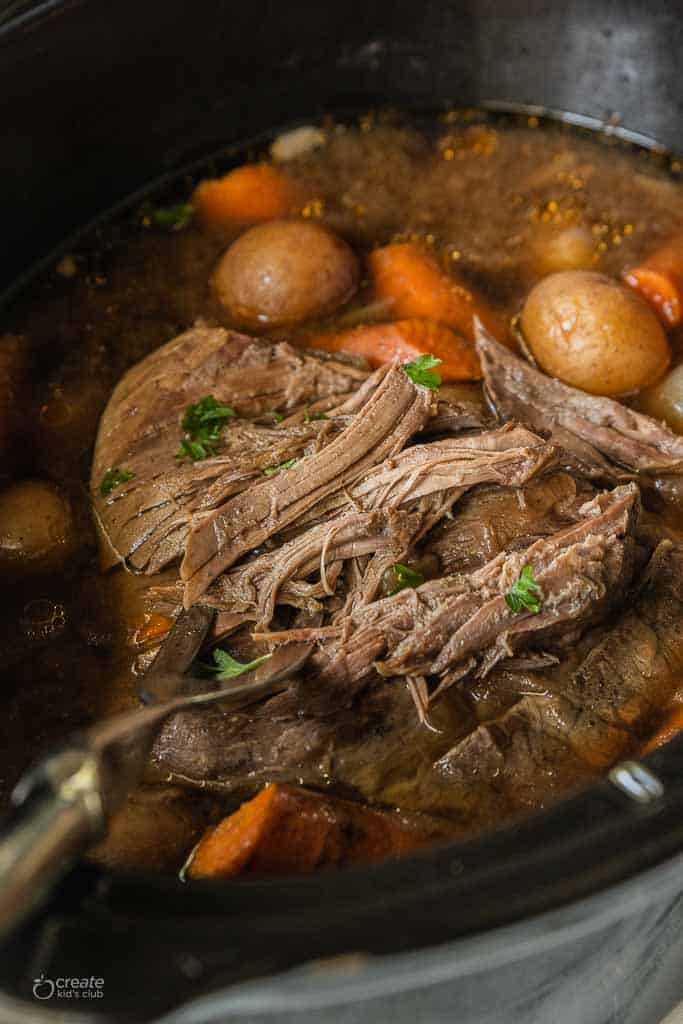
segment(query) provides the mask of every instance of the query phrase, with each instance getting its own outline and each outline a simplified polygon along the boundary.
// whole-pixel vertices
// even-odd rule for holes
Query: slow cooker
[[[115,876],[85,864],[72,872],[44,909],[7,942],[0,959],[1,1021],[158,1020],[186,1024],[213,1021],[440,1020],[655,1024],[683,994],[677,965],[683,913],[683,736],[644,759],[644,770],[626,766],[600,783],[546,810],[478,838],[374,866],[302,878],[185,885],[172,879]],[[341,116],[382,106],[434,110],[446,104],[533,108],[679,151],[683,149],[683,86],[679,68],[683,26],[683,6],[675,0],[575,0],[571,5],[531,0],[405,0],[237,4],[234,0],[207,0],[194,6],[178,0],[49,0],[0,5],[0,91],[3,113],[0,286],[10,291],[75,231],[131,194],[223,148],[330,112]],[[103,977],[98,998],[43,999],[57,978]]]

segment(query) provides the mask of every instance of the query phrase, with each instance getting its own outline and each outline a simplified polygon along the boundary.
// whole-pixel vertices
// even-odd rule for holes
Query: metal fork
[[[141,682],[140,694],[146,706],[112,716],[86,731],[73,735],[63,747],[45,759],[19,782],[12,795],[13,811],[0,836],[0,939],[12,931],[45,899],[56,882],[65,874],[84,850],[104,837],[109,817],[122,805],[129,790],[141,776],[152,745],[161,725],[172,713],[219,703],[239,707],[285,688],[287,678],[306,659],[307,651],[278,671],[251,671],[247,682],[223,687],[216,682],[207,690],[208,683],[184,675],[203,644],[215,613],[198,605],[180,615]],[[202,692],[187,692],[188,686],[196,688],[206,683]]]

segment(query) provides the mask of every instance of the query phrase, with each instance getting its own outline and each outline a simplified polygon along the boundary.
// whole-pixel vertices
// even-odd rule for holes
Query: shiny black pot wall
[[[324,113],[367,109],[377,105],[429,107],[487,102],[532,104],[620,122],[676,150],[683,150],[681,52],[683,9],[681,3],[575,0],[571,3],[433,0],[260,3],[171,0],[51,0],[0,25],[0,96],[2,100],[0,289],[11,284],[72,231],[146,183],[228,144],[252,137],[269,128]],[[106,973],[106,994],[97,1011],[145,1018],[214,986],[264,974],[321,955],[361,949],[379,953],[403,952],[524,921],[538,935],[538,913],[560,907],[546,927],[558,929],[577,899],[605,900],[604,888],[620,881],[619,906],[625,916],[648,889],[634,880],[639,872],[661,873],[657,900],[683,882],[675,866],[683,848],[683,738],[648,759],[664,784],[664,798],[641,805],[623,796],[607,782],[543,814],[479,840],[368,869],[297,880],[183,887],[170,881],[111,878],[88,867],[74,872],[45,913],[24,929],[0,956],[0,984],[34,1012],[32,978]]]
[[[85,220],[158,175],[204,153],[295,118],[382,103],[429,106],[447,100],[466,105],[488,99],[536,104],[602,118],[618,114],[626,125],[676,147],[683,98],[678,64],[683,33],[679,3],[578,0],[567,3],[538,0],[385,0],[363,0],[236,3],[231,0],[142,0],[67,0],[51,1],[0,36],[0,87],[3,139],[0,155],[3,240],[0,287]]]

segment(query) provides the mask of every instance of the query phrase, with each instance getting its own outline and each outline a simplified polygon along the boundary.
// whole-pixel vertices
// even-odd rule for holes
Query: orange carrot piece
[[[642,753],[647,753],[654,750],[668,742],[683,729],[683,705],[675,705],[669,711],[665,719],[657,731],[647,742],[642,749]]]
[[[421,355],[431,354],[443,361],[436,371],[444,382],[481,379],[482,374],[474,346],[448,327],[433,321],[414,318],[387,323],[362,326],[337,333],[318,334],[308,341],[309,346],[332,352],[348,352],[366,357],[371,366],[376,367],[397,358],[404,362],[413,360]]]
[[[208,179],[200,183],[194,191],[193,202],[200,222],[209,228],[219,228],[241,223],[255,223],[283,217],[295,211],[301,200],[299,189],[280,171],[267,163],[244,165],[217,179]]]
[[[474,341],[474,316],[478,317],[490,333],[501,342],[512,345],[509,330],[503,319],[491,309],[486,300],[453,275],[442,270],[435,258],[418,243],[408,242],[391,244],[374,250],[367,259],[374,291],[378,298],[393,300],[393,311],[401,317],[427,318],[452,327],[470,341]]]
[[[192,853],[186,872],[188,878],[227,878],[242,872],[273,873],[306,873],[320,867],[363,861],[404,853],[435,840],[444,834],[430,825],[408,821],[396,813],[375,810],[369,807],[292,786],[269,784],[252,800],[242,804],[236,812],[224,819],[206,833]]]
[[[165,635],[173,625],[173,619],[167,616],[151,613],[144,613],[134,624],[134,630],[132,640],[135,645],[142,645],[159,639]]]
[[[638,266],[625,270],[622,275],[623,280],[646,300],[658,315],[665,327],[670,328],[677,326],[683,321],[683,233],[678,233],[668,240]]]

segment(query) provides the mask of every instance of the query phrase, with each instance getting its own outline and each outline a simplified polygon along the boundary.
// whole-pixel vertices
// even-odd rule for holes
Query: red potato
[[[0,566],[4,568],[53,570],[63,565],[73,550],[75,539],[73,516],[69,502],[52,484],[42,481],[23,481],[10,486],[0,494]]]
[[[679,364],[655,386],[643,392],[639,399],[641,409],[656,419],[663,420],[677,433],[683,434],[683,364]]]
[[[594,268],[599,252],[596,248],[595,239],[586,225],[573,225],[560,230],[552,229],[540,230],[532,240],[531,247],[531,264],[536,275],[542,277],[552,273],[570,270]]]
[[[360,269],[355,255],[345,242],[323,227],[311,221],[278,220],[250,229],[230,246],[218,262],[212,278],[214,291],[220,303],[234,320],[249,327],[290,325],[328,313],[347,301],[357,289],[360,277]]]
[[[666,336],[656,316],[643,300],[615,280],[597,272],[577,270],[552,274],[540,281],[529,293],[520,317],[520,325],[524,338],[539,366],[548,374],[572,386],[597,395],[617,396],[636,392],[653,384],[663,376],[669,364],[670,352]]]

